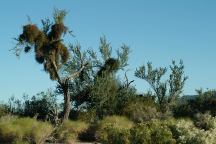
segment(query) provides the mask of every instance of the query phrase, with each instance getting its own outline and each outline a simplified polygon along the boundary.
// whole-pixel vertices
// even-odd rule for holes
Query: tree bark
[[[65,86],[64,89],[64,106],[63,117],[63,121],[68,120],[70,112],[71,103],[70,102],[70,95],[69,91],[68,86]]]

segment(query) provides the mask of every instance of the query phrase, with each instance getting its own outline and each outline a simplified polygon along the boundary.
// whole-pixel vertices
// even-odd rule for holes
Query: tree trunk
[[[70,105],[71,107],[70,99],[70,95],[69,90],[67,85],[64,89],[64,106],[63,121],[66,120],[68,120],[70,112]]]

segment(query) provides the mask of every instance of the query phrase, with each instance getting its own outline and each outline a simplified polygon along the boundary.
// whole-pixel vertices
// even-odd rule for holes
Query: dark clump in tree
[[[104,65],[105,66],[102,66],[100,70],[98,72],[98,76],[101,77],[104,75],[106,75],[113,72],[117,71],[119,68],[119,61],[118,60],[113,58],[108,58],[110,59],[107,59]]]
[[[66,62],[68,61],[69,57],[69,51],[63,42],[63,40],[61,39],[63,35],[69,32],[67,27],[64,24],[64,19],[67,13],[63,10],[55,10],[54,13],[54,22],[51,23],[49,20],[42,20],[43,27],[44,28],[40,29],[34,24],[28,24],[24,26],[23,27],[23,33],[16,39],[18,42],[17,46],[15,49],[16,55],[18,55],[19,56],[23,49],[27,53],[31,51],[31,49],[34,49],[35,57],[36,61],[40,64],[43,64],[44,68],[45,71],[50,75],[50,79],[53,80],[57,81],[64,94],[64,114],[63,119],[68,119],[69,114],[70,110],[70,101],[69,86],[69,82],[79,75],[82,70],[84,69],[85,65],[82,65],[79,70],[65,77],[64,75],[64,77],[59,74],[59,71]]]

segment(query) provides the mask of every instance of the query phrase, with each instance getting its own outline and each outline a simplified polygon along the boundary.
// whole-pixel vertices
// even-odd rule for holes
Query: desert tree
[[[79,75],[87,64],[81,63],[80,68],[73,72],[67,75],[62,75],[60,71],[61,71],[63,65],[67,63],[70,56],[70,53],[67,47],[64,43],[62,38],[65,34],[70,33],[69,29],[64,24],[64,19],[67,14],[65,10],[59,10],[55,9],[53,15],[53,22],[48,19],[42,20],[43,27],[41,29],[36,25],[31,23],[31,22],[23,26],[23,31],[16,40],[18,43],[14,49],[17,56],[20,56],[21,52],[29,53],[33,48],[35,56],[35,59],[38,63],[43,65],[45,71],[50,75],[50,79],[56,81],[62,90],[64,97],[64,105],[63,120],[68,119],[70,111],[71,105],[69,90],[69,82],[79,76]]]
[[[111,46],[109,42],[103,37],[100,39],[99,50],[101,55],[100,64],[96,70],[94,77],[93,83],[90,87],[89,95],[90,101],[90,108],[96,109],[96,113],[99,118],[101,118],[106,115],[108,115],[115,114],[118,106],[119,102],[120,99],[124,99],[122,97],[127,95],[120,95],[120,91],[123,94],[122,89],[121,91],[122,86],[121,82],[116,78],[116,75],[119,70],[124,70],[124,69],[128,64],[129,47],[123,44],[120,49],[119,48],[116,52],[116,56],[113,55],[112,47]]]
[[[189,77],[184,76],[184,67],[183,62],[181,59],[178,65],[175,61],[172,61],[172,63],[170,66],[171,73],[168,80],[162,81],[162,77],[166,74],[167,70],[167,68],[161,68],[163,67],[157,68],[153,68],[151,63],[149,62],[148,61],[147,66],[143,65],[138,68],[135,72],[135,76],[141,79],[144,79],[150,86],[153,90],[154,94],[159,105],[160,109],[162,112],[166,112],[170,106],[173,106],[178,98],[180,97],[180,95],[183,91],[183,89],[185,82],[188,78]]]
[[[110,43],[106,40],[105,36],[100,38],[98,52],[92,49],[82,50],[80,44],[71,45],[70,48],[74,56],[70,58],[70,59],[66,65],[64,65],[64,72],[69,73],[73,73],[73,71],[76,71],[76,66],[79,70],[79,66],[80,64],[76,62],[84,63],[88,62],[88,65],[83,70],[80,74],[78,78],[70,82],[70,90],[71,98],[73,102],[73,106],[77,109],[84,108],[88,110],[93,109],[101,110],[105,109],[111,111],[113,110],[113,106],[116,100],[117,94],[120,88],[120,82],[116,79],[115,75],[119,70],[123,70],[129,64],[127,64],[129,52],[129,47],[123,44],[116,52],[115,57]],[[57,87],[58,92],[63,93],[58,89]],[[109,108],[109,102],[112,103]]]

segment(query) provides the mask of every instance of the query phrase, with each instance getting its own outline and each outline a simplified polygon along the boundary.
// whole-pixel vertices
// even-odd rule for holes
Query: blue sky
[[[0,67],[1,65],[0,78],[1,82],[0,87],[0,100],[6,100],[11,96],[21,97],[24,92],[31,95],[49,88],[54,88],[55,82],[50,81],[49,76],[43,70],[42,66],[36,63],[32,55],[23,55],[18,60],[9,50],[16,45],[12,38],[17,37],[21,30],[22,26],[27,23],[27,15],[31,17],[32,22],[40,26],[40,20],[46,17],[51,17],[54,8],[65,9],[69,12],[66,18],[66,25],[74,31],[75,38],[66,39],[71,42],[79,42],[83,49],[90,48],[97,49],[100,36],[105,35],[112,45],[113,49],[117,49],[124,43],[130,46],[131,51],[128,70],[129,69],[129,79],[135,79],[134,85],[142,92],[150,88],[144,81],[136,79],[133,75],[135,68],[150,60],[154,66],[168,66],[173,58],[178,61],[180,59],[184,60],[186,74],[189,78],[186,83],[184,90],[184,94],[195,94],[195,89],[202,88],[215,88],[216,80],[216,69],[215,65],[216,57],[216,1],[212,0],[105,0],[39,0],[35,1],[31,0],[21,0],[17,1],[11,0],[2,0],[0,6],[0,16],[1,20],[0,33]]]

